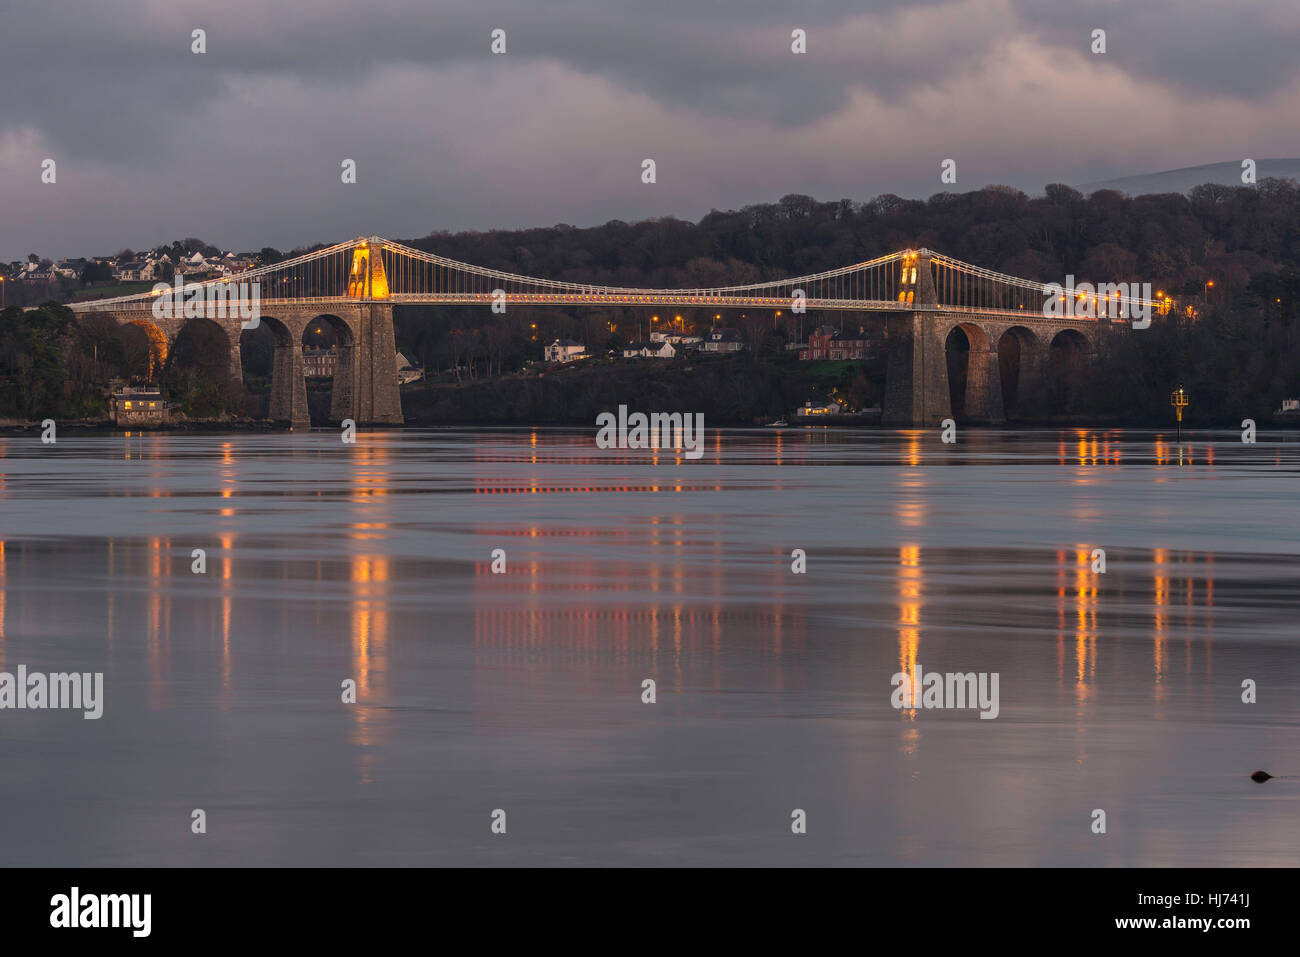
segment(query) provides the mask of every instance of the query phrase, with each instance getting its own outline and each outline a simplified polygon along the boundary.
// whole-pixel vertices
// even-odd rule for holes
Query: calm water
[[[923,432],[712,432],[702,460],[594,450],[594,431],[428,431],[363,435],[349,447],[336,434],[189,436],[0,437],[0,670],[104,671],[106,710],[98,722],[69,711],[0,711],[0,865],[830,864],[834,865],[1293,865],[1300,861],[1300,779],[1251,783],[1250,771],[1300,775],[1300,442],[1273,432],[1246,446],[1235,432],[1192,435],[1181,447],[1149,432],[964,432],[954,448]],[[892,708],[890,677],[918,661],[926,670],[999,672],[1001,714]],[[1240,703],[1242,679],[1258,681],[1258,704]],[[791,834],[791,809],[807,811],[808,834]],[[191,549],[207,550],[207,575],[191,573]],[[192,809],[206,810],[208,834],[190,834]],[[1108,834],[1090,833],[1092,809],[1106,809]],[[792,549],[807,551],[807,575],[791,574]],[[641,704],[642,679],[657,681],[658,703]],[[358,704],[339,701],[345,678],[357,681]],[[1092,574],[1092,549],[1106,549],[1107,573]],[[494,548],[506,550],[507,574],[490,572]],[[495,808],[507,812],[506,835],[490,833]]]

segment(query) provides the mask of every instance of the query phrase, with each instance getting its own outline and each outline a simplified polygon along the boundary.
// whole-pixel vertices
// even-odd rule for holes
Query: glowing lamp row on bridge
[[[608,301],[642,303],[655,303],[683,301],[693,303],[711,303],[721,301],[733,303],[785,306],[790,302],[790,298],[760,297],[730,297],[721,295],[684,297],[666,293],[639,296],[602,294],[594,295],[584,295],[537,293],[506,293],[508,298],[523,301],[540,301],[552,299],[575,302],[596,301]],[[492,293],[463,293],[486,301],[494,298]],[[443,293],[442,295],[455,297],[460,293]]]

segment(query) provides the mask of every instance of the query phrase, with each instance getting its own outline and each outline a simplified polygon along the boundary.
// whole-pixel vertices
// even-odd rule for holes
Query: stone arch
[[[248,357],[261,376],[263,356],[269,332],[271,349],[270,376],[270,394],[266,414],[271,420],[297,427],[309,426],[302,350],[300,344],[302,331],[297,322],[263,314],[256,328],[243,331],[241,335],[241,354]]]
[[[193,316],[176,322],[165,373],[166,387],[169,397],[179,402],[192,414],[203,416],[214,415],[224,412],[242,412],[244,407],[242,378],[234,374],[239,367],[239,342],[237,334],[232,334],[230,324],[206,317]]]
[[[255,391],[265,382],[269,382],[273,373],[274,354],[276,347],[291,344],[293,334],[283,322],[271,317],[261,317],[255,327],[241,330],[239,334],[241,366],[241,378],[245,378],[249,387]]]
[[[1052,412],[1063,413],[1071,411],[1074,401],[1084,386],[1084,378],[1093,353],[1091,343],[1082,332],[1074,328],[1065,328],[1055,333],[1050,340],[1048,351],[1048,398]]]
[[[122,324],[123,345],[127,355],[127,360],[134,377],[138,375],[148,384],[156,384],[166,364],[170,351],[170,343],[166,334],[159,325],[146,319],[132,319]],[[131,342],[132,330],[139,330],[134,334],[143,337]]]
[[[232,343],[225,327],[216,320],[204,317],[189,317],[181,323],[171,343],[171,359],[189,362],[200,361],[205,372],[223,376],[230,370],[231,364],[230,352]],[[200,335],[209,341],[205,344],[216,348],[219,341],[222,352],[218,362],[207,356],[194,355],[193,339]]]
[[[322,377],[326,369],[330,380],[328,416],[321,416],[332,423],[355,417],[356,353],[357,333],[352,324],[339,315],[328,313],[314,315],[304,326],[301,337],[304,350],[305,372]],[[322,356],[313,346],[327,346],[326,356]]]
[[[1080,330],[1073,328],[1065,328],[1055,333],[1052,337],[1050,344],[1052,349],[1066,348],[1076,351],[1086,358],[1091,354],[1092,348],[1088,339]]]
[[[1030,328],[1020,325],[1014,325],[1005,329],[998,338],[996,349],[998,357],[999,376],[1005,412],[1009,415],[1033,408],[1042,373],[1043,347],[1042,339]]]
[[[982,325],[968,320],[954,323],[943,341],[949,388],[950,404],[954,417],[976,422],[999,422],[1003,420],[1003,406],[996,344]]]

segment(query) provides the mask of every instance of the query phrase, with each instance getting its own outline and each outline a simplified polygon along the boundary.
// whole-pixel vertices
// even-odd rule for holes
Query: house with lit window
[[[564,363],[587,357],[587,353],[584,345],[573,340],[567,339],[557,339],[544,348],[544,358],[545,362]]]
[[[139,426],[154,426],[166,424],[168,416],[167,402],[163,399],[159,391],[125,389],[111,394],[109,406],[110,419],[118,425]]]
[[[832,402],[822,403],[815,405],[809,400],[805,405],[797,410],[797,415],[801,417],[814,417],[839,414],[842,409],[841,404]]]

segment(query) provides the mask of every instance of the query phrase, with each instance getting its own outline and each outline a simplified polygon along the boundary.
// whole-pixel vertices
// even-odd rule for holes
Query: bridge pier
[[[230,379],[236,395],[244,395],[244,390],[241,345],[241,326],[237,324],[222,323],[223,330],[226,334],[229,352]]]
[[[973,342],[968,357],[964,410],[964,418],[972,422],[984,424],[1000,424],[1005,422],[1005,416],[997,340],[981,343],[978,349]]]
[[[894,427],[914,427],[935,425],[952,416],[946,363],[945,338],[923,312],[889,316],[886,326],[888,349],[885,399],[881,424]]]
[[[339,343],[336,347],[337,355],[332,386],[330,417],[331,423],[339,423],[348,418],[356,419],[355,406],[356,394],[357,368],[360,354],[354,343]]]
[[[272,386],[269,411],[270,418],[274,421],[288,424],[295,429],[309,429],[311,425],[307,402],[304,364],[301,346],[295,341],[281,342],[278,337],[274,349]]]
[[[401,424],[403,420],[397,377],[395,335],[392,305],[366,302],[358,307],[357,340],[358,357],[354,408],[356,421],[374,424]]]

